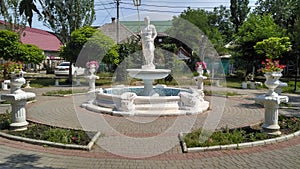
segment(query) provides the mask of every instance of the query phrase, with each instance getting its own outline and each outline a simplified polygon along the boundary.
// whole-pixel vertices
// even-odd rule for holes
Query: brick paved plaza
[[[297,137],[288,141],[276,144],[238,150],[230,150],[190,153],[185,154],[181,152],[181,148],[177,136],[179,132],[187,132],[191,129],[199,128],[204,126],[209,128],[234,127],[244,126],[260,122],[263,118],[263,108],[254,104],[254,99],[255,95],[266,92],[262,90],[247,90],[229,89],[235,90],[239,93],[246,94],[241,97],[207,97],[212,103],[212,109],[200,115],[160,117],[120,117],[100,114],[91,112],[85,109],[80,108],[80,104],[86,99],[85,95],[62,97],[53,97],[41,96],[47,90],[55,90],[59,88],[44,88],[42,89],[29,89],[37,94],[37,102],[27,105],[27,119],[38,122],[62,127],[75,128],[80,128],[86,130],[100,130],[103,135],[90,152],[78,150],[60,149],[56,148],[39,146],[0,138],[0,168],[102,168],[299,168],[300,164],[300,138]],[[295,110],[280,109],[280,113],[300,113]],[[292,101],[299,97],[298,95],[289,95]],[[1,107],[0,112],[2,113],[10,107]]]

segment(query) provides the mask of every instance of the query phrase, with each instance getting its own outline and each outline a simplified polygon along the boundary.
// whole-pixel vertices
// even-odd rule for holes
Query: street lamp
[[[139,27],[139,31],[141,31],[140,24],[140,17],[139,8],[138,8],[141,4],[141,0],[133,0],[134,6],[138,7],[137,8],[138,14],[138,21]]]
[[[134,6],[138,6],[137,7],[141,5],[141,0],[133,0]]]

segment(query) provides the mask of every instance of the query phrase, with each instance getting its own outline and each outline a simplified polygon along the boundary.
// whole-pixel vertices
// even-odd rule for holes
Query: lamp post
[[[140,24],[140,18],[139,7],[141,4],[141,0],[133,0],[134,6],[138,7],[137,8],[138,14],[138,21],[139,27],[139,31],[141,31]]]

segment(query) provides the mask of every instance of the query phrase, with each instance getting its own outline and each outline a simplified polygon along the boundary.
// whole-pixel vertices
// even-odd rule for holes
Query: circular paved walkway
[[[86,130],[100,130],[104,135],[90,152],[75,150],[69,150],[38,146],[0,138],[0,168],[298,168],[300,164],[300,137],[288,141],[273,145],[237,150],[218,151],[194,153],[183,154],[179,145],[177,137],[178,132],[186,132],[190,129],[195,129],[201,127],[212,128],[231,127],[235,127],[247,125],[259,122],[263,119],[263,109],[253,104],[255,95],[264,91],[252,90],[235,90],[240,93],[247,93],[248,95],[241,97],[226,98],[218,97],[208,97],[212,102],[212,109],[205,113],[197,115],[174,117],[161,117],[157,118],[153,117],[117,117],[90,112],[78,106],[86,99],[84,95],[71,97],[51,97],[41,96],[45,90],[53,90],[58,88],[49,88],[45,89],[32,89],[37,95],[37,102],[27,106],[28,112],[28,119],[39,122],[63,127],[76,128],[82,128]],[[297,95],[291,97],[295,99]],[[0,108],[2,112],[4,108]]]

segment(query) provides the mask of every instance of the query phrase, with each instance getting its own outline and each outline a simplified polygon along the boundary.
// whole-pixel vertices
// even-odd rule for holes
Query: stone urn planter
[[[265,84],[267,88],[268,87],[269,90],[267,94],[269,96],[278,96],[278,95],[274,90],[280,85],[280,81],[279,80],[282,75],[281,71],[276,71],[278,72],[267,72],[263,75],[266,77],[266,80],[264,84]]]
[[[21,90],[21,86],[26,83],[26,81],[24,77],[23,76],[23,71],[22,71],[17,74],[12,73],[11,76],[11,82],[10,84],[11,88],[11,92],[12,94],[16,94],[21,92],[25,92]]]
[[[280,70],[276,72],[266,72],[265,74],[266,80],[264,84],[268,87],[269,91],[264,95],[260,95],[255,98],[255,100],[259,103],[263,104],[265,109],[264,122],[262,126],[262,130],[266,133],[272,135],[279,135],[281,134],[280,130],[280,126],[278,124],[278,112],[279,104],[282,103],[287,103],[288,101],[288,97],[286,96],[280,96],[273,90],[278,87],[280,83],[279,79],[282,75]]]
[[[11,74],[11,84],[10,82],[11,89],[11,93],[9,94],[5,94],[1,95],[1,99],[9,101],[11,103],[12,111],[11,116],[12,114],[12,123],[10,124],[11,130],[18,131],[27,130],[27,127],[28,123],[26,120],[26,109],[25,105],[27,104],[27,99],[32,99],[36,97],[35,93],[30,92],[26,92],[21,89],[21,86],[26,83],[26,81],[23,76],[23,72],[21,71],[16,74],[14,73]]]

